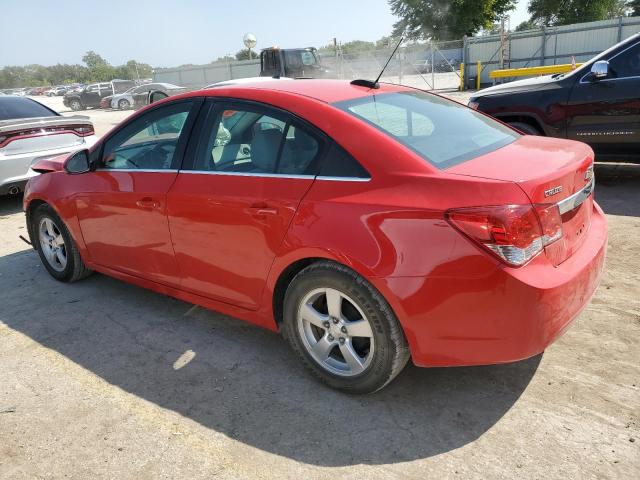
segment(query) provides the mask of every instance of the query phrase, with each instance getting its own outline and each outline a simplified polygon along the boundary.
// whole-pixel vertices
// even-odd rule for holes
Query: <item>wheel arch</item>
[[[398,320],[406,336],[411,336],[404,325],[403,319],[405,315],[404,310],[383,278],[376,277],[369,269],[347,257],[330,252],[322,251],[314,251],[293,257],[291,256],[277,260],[272,269],[269,282],[270,304],[276,329],[280,328],[283,320],[284,300],[287,289],[296,275],[309,265],[319,262],[330,262],[347,268],[361,276],[371,284],[385,300]]]
[[[503,114],[498,114],[494,115],[494,117],[504,123],[509,124],[515,122],[523,123],[531,126],[539,131],[544,135],[548,135],[544,127],[544,124],[537,115],[532,114],[528,113],[505,113]]]
[[[25,209],[27,232],[33,248],[35,249],[35,241],[37,241],[35,234],[33,230],[33,214],[37,208],[45,204],[51,206],[55,211],[55,207],[54,207],[42,198],[35,198],[30,200]]]

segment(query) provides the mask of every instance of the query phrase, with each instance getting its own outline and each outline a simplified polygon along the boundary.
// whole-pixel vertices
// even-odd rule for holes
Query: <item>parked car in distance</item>
[[[594,150],[598,161],[610,161],[640,162],[640,115],[638,105],[638,93],[640,89],[640,34],[636,34],[603,52],[570,73],[539,77],[502,84],[482,90],[471,98],[469,106],[489,114],[527,134],[573,139],[588,143]]]
[[[132,95],[133,101],[133,107],[136,109],[142,108],[148,104],[149,92],[154,91],[158,91],[162,92],[168,96],[174,96],[186,92],[187,88],[171,84],[159,82],[160,83],[152,83],[143,85],[145,88],[137,92]]]
[[[50,97],[55,96],[61,96],[66,94],[67,92],[67,88],[63,86],[57,86],[59,87],[54,87],[44,92],[45,95]]]
[[[163,92],[170,96],[185,92],[186,88],[167,83],[149,83],[130,88],[125,92],[105,97],[100,101],[100,108],[108,108],[124,110],[136,107],[138,108],[147,104],[148,93],[153,90]]]
[[[247,77],[245,78],[233,79],[221,81],[206,86],[202,88],[204,89],[217,88],[225,86],[237,85],[256,84],[263,84],[265,83],[283,80],[294,80],[293,78],[287,77]]]
[[[13,96],[1,96],[0,101],[0,195],[15,194],[23,190],[28,179],[36,174],[30,167],[35,162],[79,149],[87,148],[93,145],[96,140],[92,123],[84,116],[64,117],[47,107],[29,98]]]
[[[64,105],[75,111],[99,107],[100,103],[103,98],[114,94],[123,92],[134,86],[134,82],[127,80],[114,80],[110,82],[95,83],[87,85],[77,92],[66,93],[63,100]]]
[[[91,149],[39,163],[33,167],[44,175],[30,179],[23,199],[29,235],[47,271],[64,283],[82,279],[93,270],[282,332],[302,364],[327,385],[349,392],[366,393],[381,389],[399,373],[410,357],[419,366],[482,365],[520,360],[540,353],[564,331],[588,302],[599,283],[605,257],[607,233],[604,215],[593,199],[593,152],[585,143],[526,136],[482,114],[436,95],[402,86],[330,80],[264,82],[201,90],[163,99],[127,118]]]

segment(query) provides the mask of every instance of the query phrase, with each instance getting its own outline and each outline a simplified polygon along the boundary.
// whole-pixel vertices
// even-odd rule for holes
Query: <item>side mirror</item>
[[[150,104],[158,101],[168,97],[168,96],[169,95],[162,91],[156,90],[150,90],[148,96],[148,104]]]
[[[80,150],[71,155],[66,161],[64,165],[65,171],[70,174],[80,174],[85,173],[90,171],[89,150],[85,148],[84,150]]]
[[[594,79],[602,79],[608,77],[609,73],[609,62],[602,60],[594,63],[591,68],[591,72]]]

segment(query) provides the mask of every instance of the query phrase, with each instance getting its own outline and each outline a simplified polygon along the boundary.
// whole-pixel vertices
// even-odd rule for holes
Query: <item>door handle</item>
[[[145,208],[157,209],[160,208],[160,203],[149,197],[146,197],[142,199],[137,201],[136,204],[138,207]]]
[[[275,208],[259,208],[255,209],[251,209],[254,210],[254,214],[259,216],[270,215],[277,215],[277,209]]]
[[[278,209],[270,206],[265,203],[258,203],[252,205],[249,209],[252,215],[258,216],[273,215],[277,215]]]

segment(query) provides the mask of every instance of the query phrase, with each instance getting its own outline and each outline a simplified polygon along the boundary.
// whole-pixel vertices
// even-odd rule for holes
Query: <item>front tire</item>
[[[83,279],[93,272],[84,265],[76,244],[65,225],[53,209],[48,204],[42,204],[35,210],[33,217],[31,231],[33,232],[34,244],[43,264],[51,276],[60,281],[71,283]]]
[[[350,393],[372,393],[382,388],[394,379],[407,363],[410,355],[406,340],[397,319],[386,301],[374,287],[361,276],[344,266],[331,262],[318,262],[307,267],[297,274],[289,286],[285,296],[283,334],[304,365],[314,376],[333,388]]]
[[[527,135],[541,136],[542,132],[537,128],[529,124],[521,122],[510,122],[509,125],[514,128]]]
[[[82,105],[80,101],[76,99],[72,99],[74,100],[71,100],[69,105],[70,107],[73,111],[77,111],[82,110]]]

